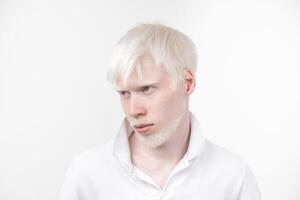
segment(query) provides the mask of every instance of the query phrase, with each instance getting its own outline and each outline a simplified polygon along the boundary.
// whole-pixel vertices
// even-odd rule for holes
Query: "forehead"
[[[167,73],[163,66],[155,64],[155,63],[152,58],[148,57],[144,57],[139,60],[140,66],[140,72],[139,74],[138,70],[134,69],[133,70],[127,79],[128,80],[124,80],[124,77],[120,76],[118,78],[116,84],[117,89],[120,90],[125,90],[133,89],[144,86],[152,84],[158,84],[162,82],[170,82],[170,77],[169,73]]]

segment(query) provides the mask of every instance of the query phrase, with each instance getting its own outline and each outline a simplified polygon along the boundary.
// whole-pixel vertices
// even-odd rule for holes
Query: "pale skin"
[[[183,81],[174,87],[174,84],[169,74],[160,66],[155,65],[151,58],[145,57],[140,60],[142,71],[142,78],[139,78],[134,71],[125,83],[121,78],[117,82],[117,89],[120,94],[122,107],[127,119],[133,127],[134,132],[129,138],[129,143],[132,161],[135,166],[150,176],[159,187],[163,189],[167,179],[172,171],[187,151],[189,139],[190,131],[189,96],[193,91],[195,87],[195,80],[194,75],[191,70],[187,69],[182,71]],[[137,124],[151,124],[150,129],[142,133],[138,129],[133,126]],[[172,134],[167,132],[172,129]],[[176,126],[173,124],[176,120]],[[151,147],[147,144],[151,144]]]

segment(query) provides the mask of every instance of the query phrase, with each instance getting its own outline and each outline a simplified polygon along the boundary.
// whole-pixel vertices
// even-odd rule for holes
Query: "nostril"
[[[131,108],[130,113],[131,116],[136,118],[140,116],[142,116],[146,114],[146,110],[142,107],[133,107],[135,108]]]
[[[143,106],[135,104],[133,104],[130,106],[130,110],[129,114],[134,117],[137,117],[141,115],[145,115],[146,114],[146,110]]]

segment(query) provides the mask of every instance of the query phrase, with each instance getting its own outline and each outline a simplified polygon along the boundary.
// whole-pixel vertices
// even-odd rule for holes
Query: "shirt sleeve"
[[[79,178],[78,170],[76,168],[76,163],[75,158],[71,163],[66,173],[63,185],[62,186],[60,193],[59,200],[79,200],[79,192],[78,188]]]
[[[257,184],[255,178],[247,164],[245,164],[244,176],[238,200],[261,200],[261,195]]]

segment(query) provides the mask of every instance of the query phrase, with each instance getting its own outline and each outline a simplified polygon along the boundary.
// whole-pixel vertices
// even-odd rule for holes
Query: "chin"
[[[165,132],[164,134],[154,133],[154,135],[150,135],[145,138],[141,138],[144,145],[148,148],[152,149],[156,148],[165,144],[173,134],[173,132]]]
[[[163,145],[165,143],[155,142],[144,142],[144,144],[147,148],[152,149],[158,148],[158,147]]]

